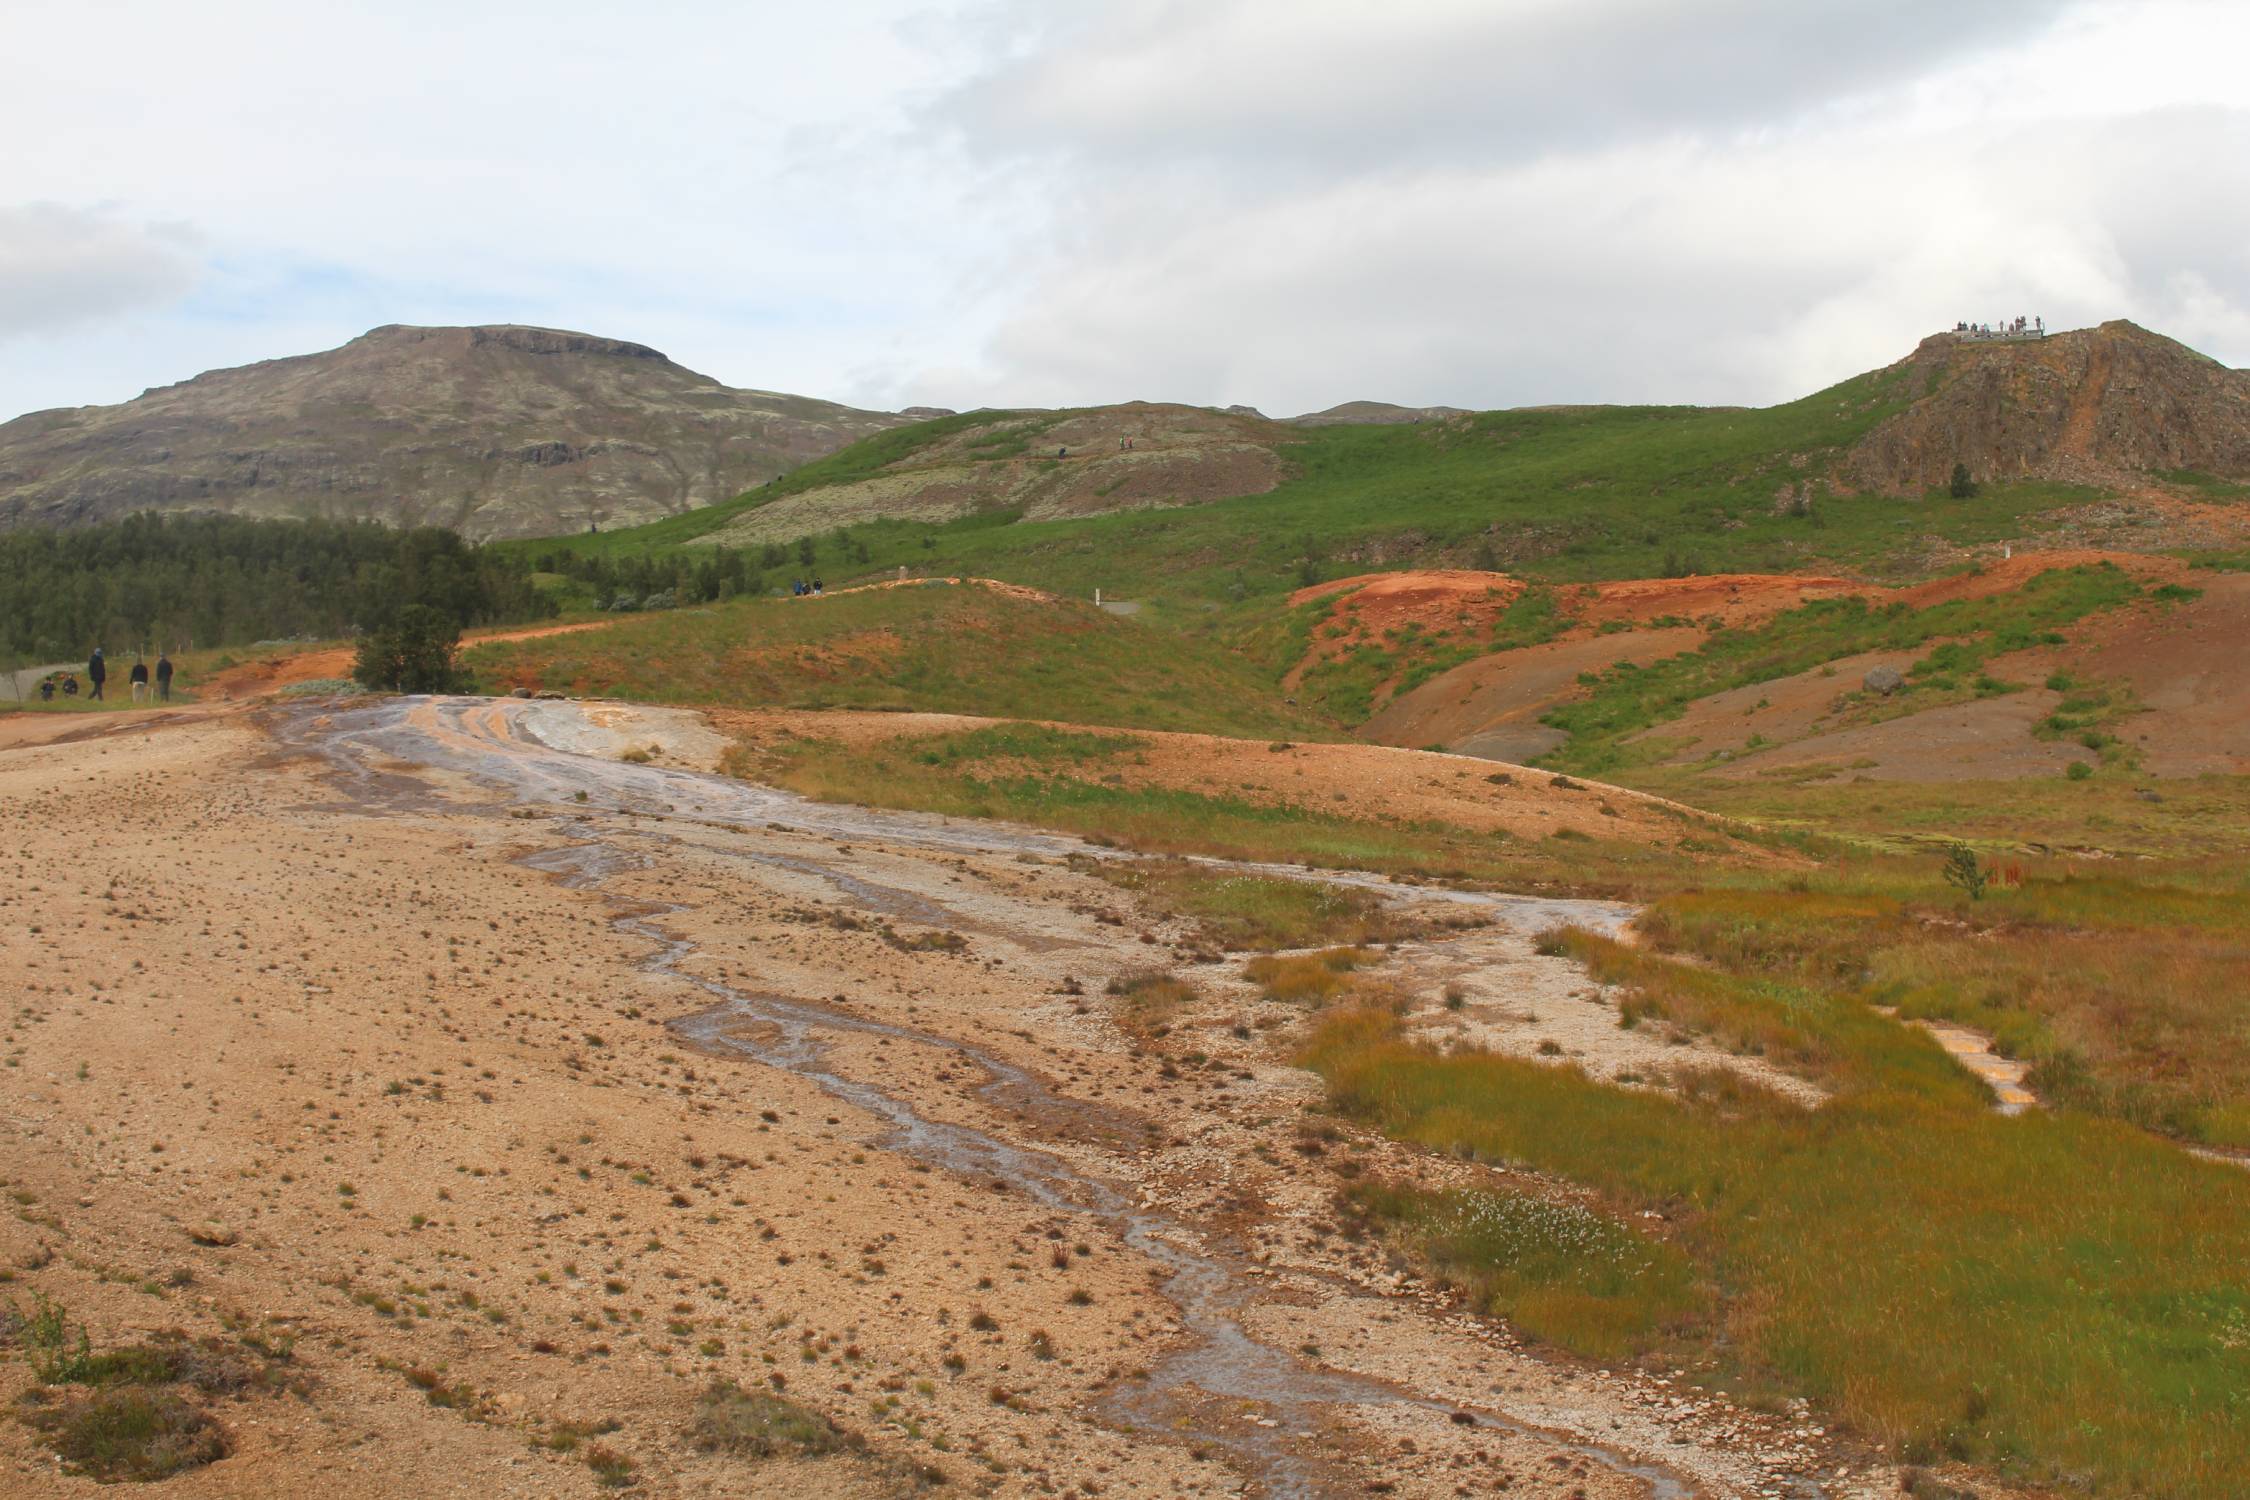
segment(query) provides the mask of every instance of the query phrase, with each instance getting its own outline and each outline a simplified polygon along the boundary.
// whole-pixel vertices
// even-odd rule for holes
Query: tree
[[[1972,477],[1966,463],[1957,461],[1952,470],[1949,485],[1950,498],[1961,499],[1973,498],[1979,493],[1979,487]]]
[[[1963,890],[1972,901],[1981,900],[1988,878],[1973,849],[1963,843],[1955,842],[1947,849],[1942,874],[1945,881]]]
[[[430,606],[417,604],[403,607],[389,624],[363,637],[353,668],[354,679],[371,690],[413,693],[443,693],[457,687],[459,676],[455,661],[460,630],[443,612]]]
[[[812,567],[816,558],[815,541],[809,534],[799,539],[797,550],[797,556],[801,565],[807,568]]]

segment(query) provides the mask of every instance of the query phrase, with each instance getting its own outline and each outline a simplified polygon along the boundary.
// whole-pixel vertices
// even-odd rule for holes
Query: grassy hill
[[[936,583],[835,593],[819,599],[757,599],[637,616],[600,631],[471,648],[464,660],[480,681],[506,689],[520,686],[682,705],[923,710],[1255,736],[1318,734],[1317,724],[1286,705],[1272,685],[1231,655],[1076,603],[1013,590]]]
[[[1474,565],[1559,581],[1718,571],[1779,571],[1816,565],[1895,575],[1927,571],[1932,536],[1955,546],[2016,537],[2037,515],[2097,498],[2099,490],[2044,481],[1988,486],[1975,498],[1916,501],[1825,492],[1818,483],[1841,463],[1851,444],[1909,404],[1912,390],[1896,370],[1861,377],[1799,401],[1765,410],[1629,407],[1504,411],[1411,426],[1339,426],[1297,431],[1276,446],[1288,476],[1272,491],[1201,504],[1032,522],[1007,506],[936,522],[878,518],[812,537],[815,567],[834,577],[906,567],[999,577],[1086,597],[1096,588],[1165,605],[1227,603],[1275,595],[1316,579],[1389,567]],[[739,500],[642,527],[526,545],[561,555],[631,556],[705,545],[760,507],[858,484],[961,432],[974,415],[903,427],[862,442]],[[799,567],[796,547],[773,546],[771,566]]]

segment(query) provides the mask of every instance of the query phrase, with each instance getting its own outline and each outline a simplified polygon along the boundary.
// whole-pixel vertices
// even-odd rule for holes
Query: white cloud
[[[2138,317],[2240,363],[2250,358],[2241,171],[2250,11],[2227,0],[1710,0],[1084,0],[831,0],[817,8],[645,0],[626,18],[598,0],[553,0],[537,13],[428,0],[224,0],[212,6],[19,0],[0,136],[38,147],[0,154],[0,204],[64,204],[81,237],[35,235],[47,252],[0,251],[0,411],[126,396],[214,365],[340,343],[378,322],[535,321],[642,340],[728,381],[884,404],[1053,403],[1138,396],[1296,408],[1357,396],[1469,404],[1572,399],[1779,400],[1901,353],[1918,333],[1961,316]],[[205,242],[183,250],[142,225],[195,222]]]
[[[1039,275],[998,325],[980,368],[955,360],[915,388],[927,400],[942,386],[1000,400],[1011,387],[1074,403],[1152,394],[1291,412],[1361,397],[1474,405],[1626,400],[1770,403],[1903,355],[1917,336],[1961,319],[2041,312],[2055,326],[2129,316],[2240,361],[2250,292],[2250,92],[2231,68],[2191,61],[2250,46],[2250,17],[2211,3],[2006,7],[1600,3],[1414,6],[1397,26],[1359,37],[1337,7],[1215,0],[1188,7],[1149,0],[1041,34],[944,107],[978,151],[1047,154],[1066,205]],[[2143,70],[2112,87],[2116,65],[2166,56],[2181,62],[2172,95]]]
[[[181,298],[193,284],[198,267],[191,233],[180,226],[136,224],[112,212],[38,202],[0,208],[0,341],[66,330]]]

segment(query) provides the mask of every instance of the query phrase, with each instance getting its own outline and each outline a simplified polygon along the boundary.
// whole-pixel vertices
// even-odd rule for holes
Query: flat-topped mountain
[[[2250,374],[2230,368],[2160,335],[2123,320],[2031,341],[1981,341],[1944,333],[1927,338],[1900,366],[1916,399],[1854,444],[1839,477],[1857,489],[1916,495],[1945,485],[1957,461],[1982,482],[2034,478],[2126,487],[2151,474],[2185,471],[2231,478],[2250,477]]]
[[[479,539],[577,532],[648,521],[723,500],[877,431],[935,413],[883,414],[793,395],[731,388],[639,344],[580,333],[512,325],[432,328],[386,325],[331,351],[210,372],[114,406],[52,409],[0,424],[0,525],[85,525],[145,510],[202,510],[271,517],[367,518],[395,525],[442,524]]]

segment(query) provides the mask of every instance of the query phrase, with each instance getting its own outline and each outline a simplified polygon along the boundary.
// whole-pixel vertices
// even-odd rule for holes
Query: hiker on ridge
[[[169,702],[171,685],[174,674],[174,667],[167,654],[161,652],[155,667],[155,680],[159,701]]]
[[[89,700],[103,700],[103,686],[106,679],[106,661],[102,647],[96,645],[89,661],[88,675],[91,685]]]

